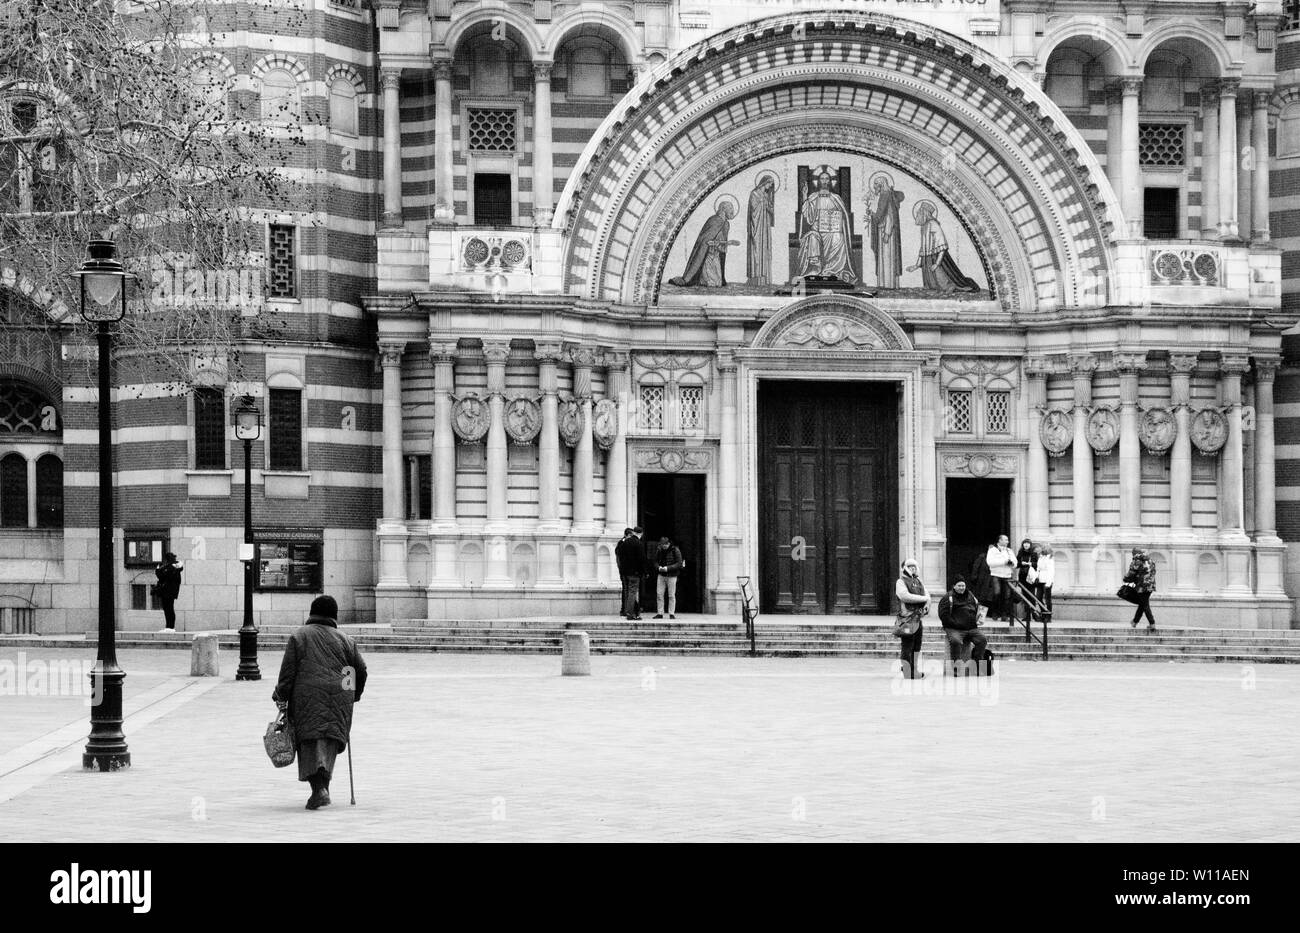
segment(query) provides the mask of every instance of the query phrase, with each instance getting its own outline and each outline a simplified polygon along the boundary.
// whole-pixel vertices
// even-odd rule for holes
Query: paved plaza
[[[1295,841],[1300,823],[1300,753],[1291,728],[1300,700],[1300,666],[1003,662],[996,678],[958,695],[942,676],[911,684],[892,677],[887,662],[869,659],[799,660],[594,656],[591,677],[561,677],[559,656],[369,653],[370,682],[356,713],[354,760],[358,805],[349,807],[346,758],[340,756],[331,808],[309,813],[295,769],[274,770],[260,747],[280,652],[263,652],[261,683],[234,682],[237,654],[221,651],[221,678],[190,678],[187,652],[125,650],[127,730],[134,767],[112,776],[79,770],[89,713],[85,697],[0,695],[0,822],[9,841],[684,841]],[[91,649],[3,648],[0,659],[20,665],[94,657]]]

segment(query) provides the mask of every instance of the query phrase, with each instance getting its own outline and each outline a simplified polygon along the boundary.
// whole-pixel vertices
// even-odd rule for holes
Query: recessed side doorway
[[[660,537],[667,534],[681,551],[685,565],[679,576],[676,593],[678,613],[699,613],[705,610],[706,553],[705,518],[705,476],[698,474],[674,474],[640,473],[637,482],[638,524],[645,529],[645,539],[652,553]],[[651,581],[646,579],[642,598],[642,614],[647,617],[653,615],[654,597]]]
[[[959,574],[970,579],[977,559],[983,559],[989,546],[1002,534],[1010,535],[1011,479],[971,478],[947,478],[945,494],[946,516],[946,586],[950,587]]]

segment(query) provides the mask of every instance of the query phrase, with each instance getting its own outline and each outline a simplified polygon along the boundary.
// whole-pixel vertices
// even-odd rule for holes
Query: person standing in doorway
[[[906,620],[915,622],[915,631],[910,635],[900,635],[900,658],[903,663],[904,675],[913,679],[925,675],[916,673],[916,660],[922,644],[923,630],[922,617],[928,613],[931,600],[929,593],[919,576],[919,566],[915,558],[908,558],[902,565],[899,579],[896,583],[896,594],[899,604],[898,616],[900,624]]]
[[[1016,566],[1014,578],[1023,592],[1034,593],[1037,576],[1037,558],[1032,540],[1025,538],[1016,554]],[[1012,596],[1014,617],[1021,620],[1028,620],[1030,616],[1030,605],[1016,593]]]
[[[1135,628],[1144,614],[1148,621],[1147,632],[1153,632],[1157,629],[1150,606],[1150,598],[1156,589],[1156,568],[1145,550],[1139,547],[1133,547],[1131,561],[1127,572],[1124,577],[1124,582],[1133,584],[1136,598],[1136,609],[1130,625]]]
[[[640,619],[639,604],[639,594],[644,563],[644,549],[641,541],[632,528],[626,528],[623,537],[615,549],[615,558],[622,586],[622,616],[630,621]]]
[[[666,535],[661,537],[655,557],[656,583],[656,612],[655,619],[662,619],[667,604],[668,619],[675,619],[677,580],[684,563],[681,552]]]
[[[1009,547],[1009,536],[1003,534],[998,537],[997,542],[988,548],[985,558],[990,573],[990,617],[1000,621],[1010,621],[1010,583],[1017,566],[1016,556]]]
[[[161,631],[174,631],[176,623],[175,602],[178,597],[183,573],[183,565],[173,552],[165,552],[162,564],[157,567],[155,572],[157,577],[156,592],[164,613],[165,626]]]

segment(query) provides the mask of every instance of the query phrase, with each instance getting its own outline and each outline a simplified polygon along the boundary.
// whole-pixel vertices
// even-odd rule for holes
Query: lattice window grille
[[[360,0],[330,0],[330,5],[353,10],[360,10]]]
[[[1179,123],[1140,123],[1139,144],[1140,164],[1144,166],[1183,166],[1185,162],[1185,124]]]
[[[987,394],[987,432],[993,434],[1005,434],[1010,433],[1010,393],[1003,391],[992,391]]]
[[[514,152],[516,148],[516,131],[517,111],[513,109],[483,108],[469,108],[467,113],[469,150],[476,152]]]
[[[654,431],[664,429],[665,388],[661,385],[641,385],[640,390],[640,424],[643,429]]]
[[[199,388],[194,391],[194,425],[195,469],[226,469],[226,441],[224,396],[220,389]]]
[[[297,298],[296,253],[296,228],[290,225],[271,224],[269,228],[268,297],[277,298]]]
[[[1284,0],[1284,18],[1283,31],[1290,31],[1300,29],[1300,0]]]
[[[679,398],[681,429],[686,430],[700,429],[703,425],[703,386],[680,386],[679,391]]]
[[[294,389],[270,389],[269,394],[270,466],[271,470],[298,471],[302,469],[302,432],[301,391]]]
[[[947,394],[947,403],[945,417],[948,433],[972,433],[972,393],[968,390],[950,390]]]
[[[39,434],[42,430],[42,424],[46,421],[44,409],[47,407],[44,399],[36,393],[20,385],[10,383],[0,385],[0,434]]]

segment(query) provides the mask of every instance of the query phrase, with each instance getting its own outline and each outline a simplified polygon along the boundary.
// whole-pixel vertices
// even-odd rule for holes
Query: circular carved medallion
[[[504,418],[506,431],[512,442],[518,444],[527,444],[533,441],[541,431],[541,414],[539,404],[534,400],[526,397],[518,396],[510,399],[505,403]]]
[[[1071,445],[1073,437],[1073,421],[1070,413],[1059,409],[1053,409],[1044,414],[1040,423],[1040,438],[1044,447],[1051,457],[1061,457]]]
[[[1162,454],[1170,449],[1177,435],[1177,424],[1173,413],[1167,408],[1153,408],[1144,411],[1139,427],[1139,437],[1144,447],[1151,453]]]
[[[618,427],[618,415],[617,404],[611,399],[603,399],[595,404],[593,415],[593,436],[598,446],[602,449],[607,450],[613,447]]]
[[[581,436],[583,425],[583,421],[581,408],[576,400],[568,399],[560,402],[559,419],[559,432],[564,443],[571,447],[576,446]]]
[[[673,473],[680,471],[685,464],[685,456],[679,451],[670,449],[663,451],[660,458],[660,462],[663,469],[668,472]]]
[[[1089,442],[1093,449],[1100,454],[1108,454],[1117,444],[1119,436],[1119,417],[1117,412],[1110,408],[1102,407],[1094,410],[1089,416],[1086,429]]]
[[[1215,408],[1206,408],[1197,412],[1192,420],[1190,428],[1190,438],[1197,450],[1204,454],[1211,455],[1220,451],[1226,443],[1228,434],[1228,424],[1224,413]]]
[[[981,454],[975,454],[970,457],[968,464],[968,470],[973,476],[980,477],[988,476],[992,472],[993,464],[991,460],[988,456]]]
[[[490,420],[490,412],[486,401],[471,393],[456,401],[453,407],[452,418],[453,431],[460,440],[466,443],[476,443],[482,440],[488,431]]]

